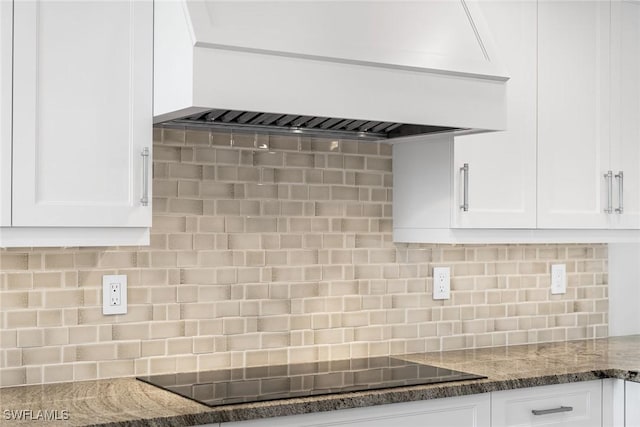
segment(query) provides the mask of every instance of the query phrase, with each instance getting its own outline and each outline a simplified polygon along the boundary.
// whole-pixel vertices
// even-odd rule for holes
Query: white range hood
[[[506,120],[506,84],[508,77],[498,57],[489,31],[475,2],[466,0],[388,1],[217,1],[166,0],[155,3],[155,70],[154,123],[183,119],[179,123],[227,125],[326,130],[338,132],[347,130],[393,137],[447,130],[469,132],[504,129]]]

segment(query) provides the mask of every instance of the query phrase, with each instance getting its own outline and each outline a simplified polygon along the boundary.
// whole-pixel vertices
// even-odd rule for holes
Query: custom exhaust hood
[[[221,128],[252,132],[293,133],[379,140],[439,132],[469,133],[505,129],[506,119],[506,84],[509,78],[502,66],[478,5],[472,0],[378,1],[266,1],[164,0],[155,5],[154,88],[154,122],[177,126]]]

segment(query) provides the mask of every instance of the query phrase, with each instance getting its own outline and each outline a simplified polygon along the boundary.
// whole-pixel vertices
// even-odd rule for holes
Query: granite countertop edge
[[[203,405],[203,412],[184,415],[94,424],[90,427],[118,427],[194,425],[239,421],[322,412],[343,409],[368,407],[378,405],[445,398],[532,387],[612,378],[636,382],[640,382],[639,372],[621,369],[608,369],[579,372],[496,380],[487,379],[456,382],[422,386],[414,386],[346,393],[245,404],[228,405],[216,408],[210,408]]]

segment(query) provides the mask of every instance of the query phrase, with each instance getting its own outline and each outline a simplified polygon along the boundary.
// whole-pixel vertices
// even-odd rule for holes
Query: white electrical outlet
[[[556,264],[551,266],[551,294],[565,294],[567,285],[566,274],[566,264]]]
[[[103,278],[103,315],[122,314],[127,314],[127,275],[105,275]]]
[[[445,300],[450,298],[450,267],[435,267],[433,270],[433,300]]]
[[[120,306],[121,304],[121,287],[120,283],[111,283],[110,286],[110,300],[109,304],[112,306]]]

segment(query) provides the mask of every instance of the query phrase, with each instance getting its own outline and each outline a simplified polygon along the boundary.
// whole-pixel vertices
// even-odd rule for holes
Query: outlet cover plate
[[[566,274],[566,264],[555,264],[551,266],[551,294],[566,294],[567,283]]]
[[[127,314],[127,275],[104,275],[102,283],[103,287],[103,296],[102,300],[103,312],[104,315]]]
[[[434,267],[433,272],[433,300],[446,300],[450,298],[450,267]]]

